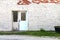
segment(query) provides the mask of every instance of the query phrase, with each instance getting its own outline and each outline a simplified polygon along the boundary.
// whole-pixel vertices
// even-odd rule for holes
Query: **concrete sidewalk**
[[[40,37],[32,36],[20,35],[0,35],[0,40],[60,40],[59,38],[53,37]]]

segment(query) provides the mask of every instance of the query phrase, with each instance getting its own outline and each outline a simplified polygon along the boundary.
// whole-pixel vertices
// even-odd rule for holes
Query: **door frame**
[[[26,16],[28,14],[27,10],[12,10],[12,12],[15,11],[22,12],[26,12]],[[13,12],[12,14],[12,32],[13,30]],[[28,29],[25,31],[29,31],[29,21],[27,25]],[[17,29],[20,31],[22,30]],[[27,19],[28,21],[28,18]]]

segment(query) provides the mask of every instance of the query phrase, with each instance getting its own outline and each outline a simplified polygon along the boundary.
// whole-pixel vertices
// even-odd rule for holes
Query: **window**
[[[23,12],[21,14],[21,21],[25,21],[26,19],[26,14],[27,13]]]
[[[18,11],[12,11],[13,13],[13,22],[17,22],[18,16]]]

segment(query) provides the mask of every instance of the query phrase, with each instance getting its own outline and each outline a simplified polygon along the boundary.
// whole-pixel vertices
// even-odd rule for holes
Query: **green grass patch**
[[[53,31],[21,31],[23,32],[17,31],[11,31],[9,32],[0,32],[0,35],[28,35],[39,36],[57,36],[55,37],[60,36],[60,33],[57,33]]]

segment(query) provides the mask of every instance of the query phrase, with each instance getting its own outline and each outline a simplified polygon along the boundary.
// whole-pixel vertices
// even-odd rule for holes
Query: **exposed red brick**
[[[42,3],[48,3],[48,0],[42,0],[44,1],[41,0]]]
[[[28,4],[32,3],[27,0],[22,0],[17,3],[19,5],[30,5]]]
[[[39,4],[40,2],[40,0],[32,0],[33,3]]]
[[[36,0],[32,0],[33,3],[39,4],[40,3],[60,3],[60,0],[50,0],[51,1],[49,2],[49,0]],[[21,5],[29,5],[31,2],[27,0],[21,0],[16,4]]]
[[[56,3],[55,0],[50,0],[51,2],[49,3]]]
[[[60,0],[57,0],[57,3],[60,3]]]

